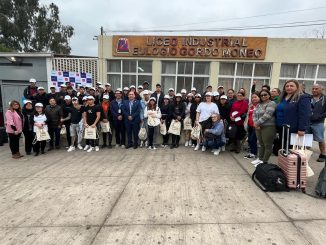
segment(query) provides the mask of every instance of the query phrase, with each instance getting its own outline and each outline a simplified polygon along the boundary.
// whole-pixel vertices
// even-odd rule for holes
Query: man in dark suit
[[[161,90],[161,86],[160,84],[156,84],[156,91],[150,96],[153,97],[156,99],[157,103],[157,104],[160,108],[163,102],[164,96],[164,94]]]
[[[128,144],[126,148],[130,148],[132,145],[135,150],[138,146],[138,135],[140,128],[140,122],[141,104],[139,100],[136,100],[134,91],[129,91],[128,94],[128,100],[123,101],[123,106],[122,108],[125,121],[125,125],[127,132],[128,140]],[[135,141],[132,141],[132,135],[133,136],[133,140]]]

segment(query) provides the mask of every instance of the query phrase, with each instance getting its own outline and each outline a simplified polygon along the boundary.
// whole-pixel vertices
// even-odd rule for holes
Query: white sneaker
[[[140,143],[140,148],[142,148],[144,144],[144,142],[142,140]]]
[[[81,144],[78,144],[77,148],[80,150],[83,150],[83,146],[82,148]]]
[[[216,149],[218,150],[215,150],[213,154],[216,156],[218,156],[220,152],[220,149]]]
[[[185,147],[188,147],[189,145],[189,141],[186,141],[185,143]]]
[[[98,152],[99,150],[99,146],[95,146],[95,151]]]
[[[251,164],[256,165],[261,164],[259,163],[263,163],[264,162],[259,159],[257,159],[253,161],[252,160]]]
[[[151,150],[153,148],[150,146],[146,148],[149,150]]]
[[[205,152],[206,151],[206,147],[204,146],[202,146],[202,151]]]
[[[124,149],[125,149],[125,145],[121,145],[121,148]]]
[[[198,143],[194,149],[194,151],[198,151],[200,147],[200,145]]]
[[[148,141],[145,141],[145,146],[148,147]]]
[[[225,149],[225,146],[222,146],[221,148],[221,152],[222,150],[224,153]]]
[[[67,152],[71,152],[75,150],[75,147],[74,146],[70,146],[67,151]]]
[[[188,147],[192,146],[192,140],[189,140],[188,146],[190,146]]]
[[[93,151],[94,151],[94,147],[90,147],[87,151],[89,153]]]
[[[191,147],[193,148],[197,145],[194,144],[193,143]]]
[[[85,151],[89,150],[90,146],[91,145],[87,145],[84,147],[84,151]]]
[[[158,149],[154,146],[151,148],[154,150]]]

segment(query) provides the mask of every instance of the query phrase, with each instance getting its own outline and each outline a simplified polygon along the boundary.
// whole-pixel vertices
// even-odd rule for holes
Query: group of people
[[[145,82],[138,87],[132,86],[113,90],[109,83],[104,85],[97,83],[96,88],[79,86],[77,91],[68,83],[61,85],[59,93],[55,87],[50,87],[50,92],[46,93],[44,87],[36,87],[36,79],[30,79],[30,84],[24,91],[25,98],[23,108],[17,100],[12,101],[6,115],[6,128],[10,141],[10,147],[13,159],[23,157],[19,150],[19,140],[23,132],[25,140],[25,151],[28,156],[34,151],[35,156],[45,153],[45,148],[48,140],[48,151],[60,149],[62,133],[67,139],[67,151],[71,152],[77,149],[89,152],[99,151],[101,138],[101,148],[112,148],[113,134],[115,135],[115,148],[131,148],[146,147],[151,150],[155,150],[158,144],[158,134],[162,134],[161,147],[178,148],[183,135],[185,147],[191,147],[196,151],[200,150],[205,151],[209,149],[216,155],[225,150],[225,145],[230,145],[230,150],[240,154],[243,141],[247,138],[249,147],[248,153],[245,158],[253,160],[252,164],[256,165],[268,161],[273,151],[276,155],[283,139],[282,128],[284,124],[290,125],[290,132],[302,136],[306,133],[312,133],[315,140],[319,142],[320,153],[318,161],[325,161],[324,121],[326,116],[326,98],[321,85],[314,84],[311,95],[304,92],[301,85],[295,80],[290,80],[285,83],[282,91],[277,88],[272,89],[267,85],[263,85],[260,91],[256,91],[255,83],[252,89],[250,99],[243,88],[236,92],[232,88],[225,91],[223,86],[219,86],[215,92],[209,84],[203,93],[199,92],[193,87],[189,93],[184,88],[177,94],[173,88],[168,89],[168,94],[164,95],[161,84],[156,84],[154,92],[150,91],[149,83]],[[91,128],[97,132],[98,138],[87,138],[84,133],[87,128]],[[139,139],[139,135],[141,130],[146,132],[147,137]],[[289,144],[288,137],[285,142]]]

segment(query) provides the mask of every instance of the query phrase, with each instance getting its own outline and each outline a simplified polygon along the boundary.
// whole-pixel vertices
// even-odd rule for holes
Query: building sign
[[[165,36],[113,36],[113,56],[120,57],[142,57],[175,58],[192,58],[215,59],[264,59],[266,51],[267,39],[266,37],[217,37],[195,36],[179,36],[175,37]]]
[[[56,91],[59,91],[61,85],[70,82],[71,86],[75,89],[79,86],[84,86],[91,87],[92,85],[92,74],[90,73],[83,73],[63,71],[51,71],[51,82],[48,86],[54,86],[56,87]]]

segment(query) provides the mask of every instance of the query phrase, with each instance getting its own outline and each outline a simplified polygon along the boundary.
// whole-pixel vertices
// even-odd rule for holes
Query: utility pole
[[[101,26],[100,31],[102,37],[104,32],[103,30],[103,26]]]

